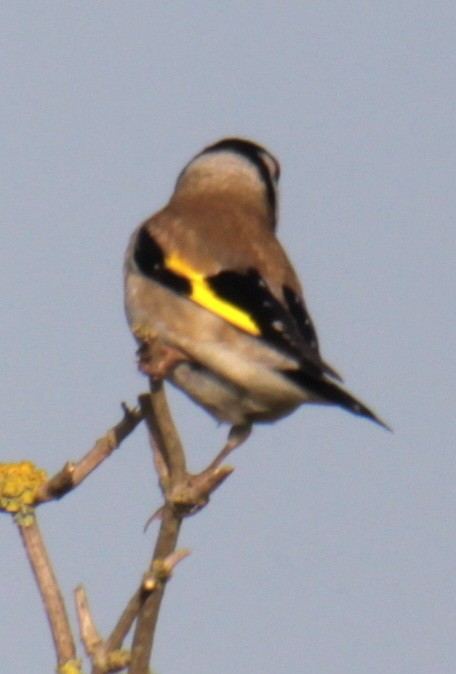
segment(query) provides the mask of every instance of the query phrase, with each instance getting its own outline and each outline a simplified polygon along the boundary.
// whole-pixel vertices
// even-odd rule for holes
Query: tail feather
[[[301,370],[287,370],[284,374],[296,384],[306,390],[310,390],[323,400],[341,407],[349,411],[354,414],[370,419],[387,430],[392,431],[392,429],[383,421],[369,408],[363,403],[336,383],[329,381],[324,378],[317,379]]]

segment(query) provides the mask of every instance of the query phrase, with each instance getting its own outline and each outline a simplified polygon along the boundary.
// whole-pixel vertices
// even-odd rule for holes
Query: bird
[[[124,263],[125,307],[127,319],[138,346],[138,368],[154,382],[168,380],[219,421],[230,425],[227,441],[220,455],[224,457],[247,439],[254,423],[273,422],[291,413],[303,403],[335,405],[389,428],[378,416],[344,387],[340,375],[321,357],[316,330],[306,305],[299,279],[276,235],[280,163],[266,148],[248,139],[229,136],[205,147],[181,171],[168,204],[137,227],[130,238]]]

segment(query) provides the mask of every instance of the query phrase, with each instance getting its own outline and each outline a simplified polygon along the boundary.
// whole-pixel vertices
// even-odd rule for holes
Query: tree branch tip
[[[163,560],[163,564],[169,571],[169,576],[174,569],[180,562],[191,554],[191,549],[180,549],[174,551]]]
[[[61,471],[69,474],[73,473],[75,469],[75,465],[74,461],[68,460],[64,465]]]
[[[134,422],[134,421],[142,419],[142,412],[139,406],[131,407],[123,400],[121,403],[121,408],[123,412],[124,416],[124,421],[130,421]]]
[[[74,485],[74,477],[76,465],[73,461],[67,461],[59,472],[54,475],[43,485],[37,497],[37,504],[50,500],[60,498],[73,489]]]
[[[163,559],[158,558],[153,561],[151,570],[144,574],[142,584],[142,590],[149,594],[165,584],[171,577],[174,569],[180,562],[191,554],[191,551],[187,549],[181,549],[173,552]]]
[[[95,626],[89,607],[87,594],[83,585],[79,585],[74,591],[76,610],[80,631],[81,637],[86,653],[91,656],[95,656],[103,642],[100,634]]]
[[[74,461],[70,460],[64,464],[64,465],[61,471],[61,475],[66,477],[70,483],[71,480],[72,481],[73,476],[75,472],[76,465]]]
[[[121,408],[124,413],[125,416],[128,416],[132,414],[136,408],[132,408],[124,401],[123,400],[120,404]]]
[[[235,468],[229,465],[224,465],[208,472],[204,471],[199,475],[195,476],[196,484],[200,484],[200,489],[206,493],[208,499],[211,494],[234,472]]]
[[[148,519],[145,524],[143,529],[143,533],[146,533],[149,526],[156,520],[161,520],[163,516],[164,506],[162,506],[156,510]]]
[[[83,584],[79,584],[74,590],[74,594],[75,600],[77,606],[84,606],[84,608],[88,608],[88,597],[87,592]]]
[[[228,465],[223,465],[225,466],[221,466],[213,473],[220,479],[225,479],[234,472],[235,468],[234,466]]]

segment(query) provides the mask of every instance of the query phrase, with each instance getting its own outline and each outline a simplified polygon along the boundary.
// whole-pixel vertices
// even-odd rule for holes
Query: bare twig
[[[151,563],[139,596],[139,612],[132,647],[129,674],[144,674],[148,669],[159,611],[167,581],[175,564],[186,555],[188,551],[176,552],[177,541],[183,518],[196,512],[206,505],[212,492],[231,474],[233,467],[215,465],[210,467],[198,475],[192,475],[187,472],[185,454],[178,434],[169,411],[162,383],[151,383],[151,396],[140,396],[140,406],[147,426],[155,464],[159,478],[160,485],[165,498],[165,504],[160,510],[161,524]]]
[[[179,435],[171,415],[162,383],[156,384],[151,384],[151,393],[140,395],[139,400],[142,415],[146,422],[155,463],[160,480],[165,483],[161,485],[165,493],[170,481],[177,482],[187,474],[185,454]]]
[[[185,453],[176,428],[172,419],[167,402],[163,384],[151,383],[151,395],[144,394],[139,397],[140,408],[147,427],[155,465],[159,476],[160,485],[166,501],[182,516],[192,515],[206,505],[212,492],[216,490],[233,471],[231,466],[219,466],[219,462],[212,462],[208,468],[198,474],[187,473]],[[163,508],[158,511],[162,518]]]
[[[59,666],[76,659],[76,650],[63,599],[42,538],[35,515],[31,524],[25,525],[18,523],[18,528],[41,595],[51,630]]]
[[[129,666],[129,674],[144,674],[148,669],[159,611],[167,582],[176,564],[189,554],[186,550],[176,551],[178,537],[183,518],[193,514],[205,506],[214,490],[218,488],[231,473],[234,468],[219,465],[225,456],[222,452],[205,470],[195,476],[187,472],[185,454],[169,410],[162,383],[151,383],[151,394],[139,396],[140,407],[130,411],[124,404],[124,418],[103,437],[98,440],[90,451],[76,464],[68,463],[52,478],[38,488],[30,504],[35,505],[60,498],[77,486],[110,455],[144,418],[146,422],[155,465],[165,502],[159,511],[160,527],[151,562],[140,587],[130,600],[109,638],[105,642],[98,632],[91,616],[86,595],[82,587],[76,590],[77,610],[81,634],[85,649],[92,662],[92,674],[101,674],[118,671]],[[36,523],[19,524],[20,531],[41,592],[56,648],[59,665],[76,662],[75,648],[63,601]],[[136,625],[131,653],[119,650],[136,619]]]
[[[95,625],[89,608],[87,596],[83,586],[78,586],[74,592],[76,609],[79,625],[81,637],[86,654],[91,657],[95,655],[98,649],[103,642],[102,638]]]
[[[85,651],[92,663],[92,674],[107,674],[119,671],[126,668],[130,661],[130,655],[129,651],[122,651],[117,649],[111,648],[109,644],[103,640],[95,625],[93,618],[91,614],[85,589],[80,585],[75,591],[75,597],[76,607],[81,636]]]
[[[186,472],[185,454],[178,434],[171,417],[162,384],[153,384],[151,388],[151,396],[140,396],[141,409],[147,424],[155,464],[159,474],[160,484],[166,500],[169,491],[176,482],[185,478]],[[132,647],[129,674],[144,674],[148,669],[157,619],[166,584],[166,578],[156,584],[152,592],[143,587],[140,596],[140,607]],[[171,502],[166,502],[162,510],[160,529],[149,570],[153,573],[154,563],[158,560],[164,560],[175,551],[183,515],[178,513]]]
[[[141,594],[141,603],[133,641],[131,655],[131,662],[128,674],[144,674],[148,669],[159,611],[167,582],[164,580],[160,583],[156,583],[153,591],[143,590]],[[178,516],[172,506],[168,504],[164,506],[159,535],[155,548],[150,569],[152,573],[153,561],[165,558],[175,550],[182,521],[182,517]]]
[[[143,576],[142,589],[146,592],[153,592],[161,585],[167,582],[172,575],[174,568],[185,558],[191,554],[189,550],[181,549],[173,552],[164,559],[157,558],[153,561],[152,568]]]
[[[62,596],[47,553],[36,519],[36,514],[32,506],[54,499],[59,498],[77,486],[111,454],[142,420],[142,414],[138,407],[132,411],[123,403],[124,416],[122,420],[95,443],[94,447],[76,464],[67,463],[62,470],[36,490],[31,501],[21,506],[21,516],[16,518],[21,537],[41,595],[53,638],[59,668],[73,663],[77,666],[75,645]],[[93,652],[102,662],[104,671],[116,671],[127,666],[128,662],[125,653],[113,649],[107,650],[91,619],[85,595],[81,589],[79,596],[78,611],[83,639],[87,652]],[[35,483],[27,490],[17,478],[7,492],[21,495],[23,490],[26,497]],[[13,479],[16,471],[23,482],[29,474],[21,463],[17,470],[12,472]],[[20,507],[6,500],[2,508],[14,512]]]
[[[107,458],[136,427],[142,421],[142,413],[138,408],[131,410],[123,403],[124,416],[121,421],[107,432],[105,436],[97,440],[94,446],[81,460],[74,464],[69,462],[54,476],[43,485],[36,499],[36,504],[60,498],[76,487]]]
[[[107,652],[119,649],[122,645],[125,638],[129,632],[133,624],[137,617],[140,607],[142,590],[138,589],[130,600],[123,612],[119,620],[108,639],[106,640],[105,644]]]

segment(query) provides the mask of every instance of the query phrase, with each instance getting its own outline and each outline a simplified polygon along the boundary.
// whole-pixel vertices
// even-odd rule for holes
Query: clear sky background
[[[180,543],[194,552],[179,568],[168,588],[160,620],[153,665],[159,674],[277,674],[448,674],[456,671],[455,418],[455,230],[456,6],[454,2],[391,1],[307,2],[181,2],[59,1],[20,2],[5,0],[0,4],[1,130],[1,461],[31,459],[51,473],[80,456],[121,416],[120,401],[133,404],[147,382],[136,372],[133,343],[123,315],[122,260],[130,231],[167,201],[181,167],[205,145],[227,135],[249,136],[269,148],[282,162],[280,236],[302,279],[325,358],[344,374],[348,386],[395,428],[394,435],[336,408],[307,407],[275,425],[259,427],[232,459],[236,470],[200,515],[185,522]],[[157,530],[153,524],[144,535],[143,524],[161,502],[144,428],[140,427],[90,479],[63,501],[40,508],[39,517],[74,622],[71,592],[81,581],[86,586],[96,622],[106,636],[148,565]],[[44,614],[16,532],[8,516],[0,516],[1,558],[0,670],[4,674],[53,672],[55,660]],[[203,467],[221,446],[227,432],[175,392],[170,398],[194,471]]]

